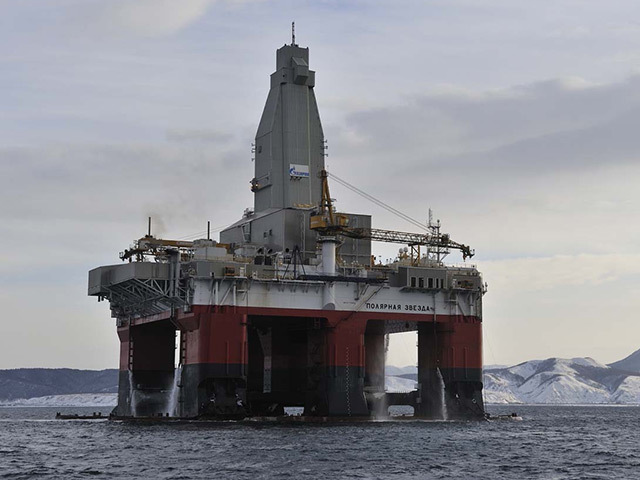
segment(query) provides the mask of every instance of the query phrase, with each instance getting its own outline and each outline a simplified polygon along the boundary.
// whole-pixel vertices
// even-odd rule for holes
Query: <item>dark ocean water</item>
[[[640,407],[556,407],[512,406],[487,408],[493,414],[516,411],[523,416],[523,421],[472,422],[468,423],[407,421],[323,425],[221,424],[178,423],[145,425],[106,421],[62,421],[53,419],[56,411],[89,412],[97,409],[0,408],[0,478],[174,478],[191,479],[334,478],[379,479],[450,478],[587,479],[612,478],[629,479],[640,478]]]

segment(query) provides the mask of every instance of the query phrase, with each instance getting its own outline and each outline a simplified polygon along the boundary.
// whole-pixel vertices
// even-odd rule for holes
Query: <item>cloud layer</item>
[[[204,16],[214,0],[182,0],[178,2],[170,0],[138,0],[134,2],[123,0],[106,2],[101,17],[104,22],[119,26],[133,33],[152,36],[171,34],[183,29]]]
[[[220,227],[235,221],[252,201],[248,181],[253,175],[250,148],[274,66],[275,49],[289,39],[290,21],[297,20],[299,43],[311,47],[311,68],[317,71],[316,93],[329,145],[328,167],[332,172],[417,219],[426,219],[429,206],[455,239],[472,246],[491,289],[485,298],[487,361],[510,364],[533,357],[591,355],[610,362],[637,348],[640,331],[636,318],[640,202],[640,140],[636,132],[640,117],[640,78],[637,73],[640,30],[629,20],[640,14],[638,2],[620,1],[615,10],[595,1],[529,5],[500,0],[325,2],[285,0],[258,2],[200,0],[139,2],[59,0],[49,3],[29,0],[1,3],[0,59],[3,114],[0,118],[0,202],[2,206],[0,269],[4,314],[27,321],[11,322],[11,334],[0,339],[0,367],[51,365],[101,368],[114,365],[117,343],[106,306],[85,297],[86,272],[97,265],[116,262],[118,253],[146,229],[146,216],[153,215],[156,231],[172,238],[202,233],[207,220]],[[331,187],[340,209],[374,214],[374,226],[407,230],[412,228],[337,185]],[[398,246],[376,245],[377,254],[393,258]],[[403,348],[389,354],[393,363],[408,363]],[[14,345],[35,344],[38,355]]]

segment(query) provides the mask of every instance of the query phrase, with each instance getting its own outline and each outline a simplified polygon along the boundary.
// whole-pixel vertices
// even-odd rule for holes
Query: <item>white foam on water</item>
[[[181,367],[177,367],[174,371],[174,376],[172,384],[171,389],[167,398],[166,412],[173,417],[178,415],[178,402],[179,392],[181,377]]]
[[[130,369],[128,373],[129,385],[130,403],[132,416],[137,417],[137,397],[133,377],[133,373]]]
[[[439,367],[437,369],[437,373],[440,385],[441,391],[440,402],[441,400],[441,420],[448,420],[448,414],[446,402],[446,388],[444,380]]]

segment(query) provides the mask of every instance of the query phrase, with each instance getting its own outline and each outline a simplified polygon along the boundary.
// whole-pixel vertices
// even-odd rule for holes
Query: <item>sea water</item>
[[[56,411],[90,414],[98,408],[0,408],[0,478],[117,478],[250,479],[285,478],[304,479],[327,478],[388,479],[441,478],[569,479],[612,478],[627,479],[640,477],[640,407],[489,406],[488,411],[494,415],[516,412],[523,417],[522,421],[433,422],[405,420],[382,422],[327,424],[204,423],[188,422],[140,424],[112,421],[54,420]]]

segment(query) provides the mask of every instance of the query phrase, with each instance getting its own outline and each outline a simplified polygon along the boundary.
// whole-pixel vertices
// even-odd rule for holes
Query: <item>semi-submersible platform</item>
[[[219,242],[207,238],[193,241],[164,240],[148,234],[119,255],[126,263],[90,270],[88,294],[110,302],[112,316],[116,319],[120,348],[118,405],[112,414],[121,417],[241,418],[285,415],[285,407],[303,407],[302,417],[370,417],[388,405],[412,405],[416,417],[440,418],[445,409],[450,419],[484,417],[482,393],[482,297],[486,290],[474,265],[448,266],[442,260],[451,249],[460,250],[465,259],[474,254],[467,246],[454,242],[433,223],[417,234],[371,228],[371,215],[336,212],[329,193],[329,175],[325,169],[325,141],[314,91],[315,73],[309,69],[309,50],[292,42],[277,50],[277,65],[255,139],[255,176],[251,181],[255,208],[246,210],[241,219],[221,232]],[[401,393],[385,393],[385,356],[389,333],[417,331],[417,390]],[[395,261],[375,264],[371,250],[371,241],[393,242],[406,245]]]

